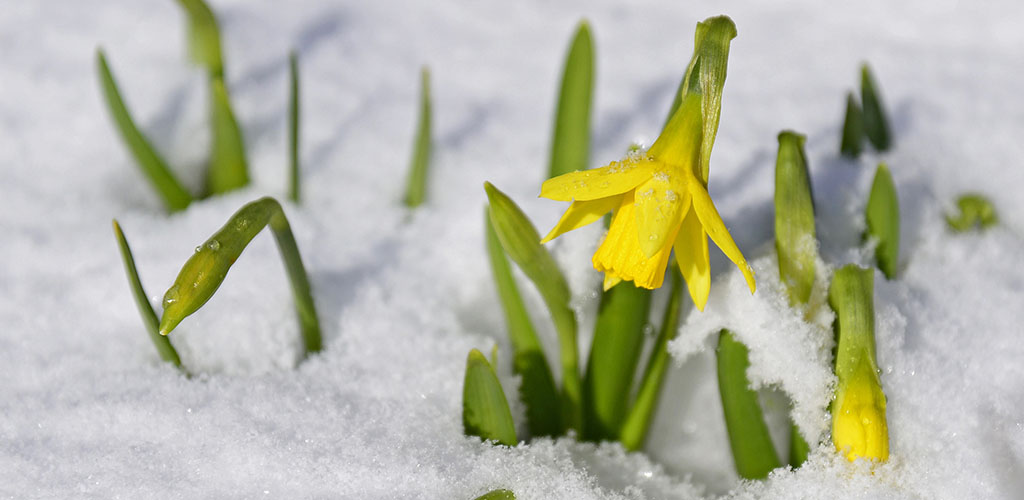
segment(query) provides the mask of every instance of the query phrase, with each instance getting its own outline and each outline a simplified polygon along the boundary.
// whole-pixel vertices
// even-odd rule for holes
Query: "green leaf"
[[[212,78],[222,78],[224,71],[219,30],[217,21],[211,9],[203,0],[178,0],[178,4],[183,8],[188,18],[188,30],[189,52],[194,62],[206,67]]]
[[[515,500],[515,495],[512,491],[504,489],[498,489],[489,492],[476,498],[475,500]]]
[[[479,350],[473,349],[468,355],[464,382],[463,399],[463,426],[466,435],[475,436],[507,446],[514,446],[517,442],[513,420],[503,389],[491,365]]]
[[[959,213],[954,215],[948,215],[944,218],[951,230],[958,232],[964,232],[979,226],[983,230],[998,224],[998,216],[992,202],[981,194],[971,193],[962,195],[957,199],[956,203]]]
[[[166,163],[135,124],[121,96],[102,50],[97,50],[96,63],[106,104],[121,136],[142,172],[159,194],[169,211],[173,212],[185,209],[191,202],[193,198],[171,172]]]
[[[878,267],[888,279],[893,279],[896,275],[899,257],[900,219],[898,196],[889,170],[885,164],[880,164],[875,174],[866,209],[867,232],[865,237],[876,239],[875,257]]]
[[[183,371],[179,355],[167,337],[160,335],[159,330],[159,321],[156,314],[148,300],[148,296],[144,290],[136,268],[133,256],[127,241],[117,221],[113,220],[113,226],[114,232],[117,239],[122,259],[136,305],[150,338],[157,350],[162,360],[171,364]]]
[[[248,170],[243,137],[231,107],[227,90],[222,79],[216,78],[210,80],[211,99],[212,150],[208,173],[207,187],[210,194],[220,194],[246,186],[249,182]]]
[[[602,296],[595,327],[584,382],[584,437],[589,440],[597,441],[618,439],[629,408],[628,404],[638,362],[645,340],[643,331],[648,321],[652,291],[634,286],[631,282],[621,282],[607,291]]]
[[[856,158],[860,155],[865,134],[862,113],[861,109],[853,93],[849,92],[847,95],[846,110],[841,140],[840,153],[844,156],[852,158]]]
[[[159,324],[159,333],[167,336],[183,319],[196,311],[210,299],[224,280],[229,270],[249,243],[265,226],[269,226],[274,235],[291,284],[306,353],[319,351],[321,347],[320,327],[307,275],[287,219],[279,203],[272,198],[265,197],[245,205],[231,217],[225,225],[202,244],[185,263],[172,286],[166,292],[163,299],[164,312]]]
[[[765,479],[770,471],[781,466],[765,423],[756,391],[750,389],[746,373],[749,366],[748,351],[745,345],[736,340],[728,330],[721,330],[717,352],[719,389],[722,401],[726,424],[737,473],[745,479]]]
[[[790,444],[789,465],[794,468],[799,468],[807,459],[809,454],[810,448],[808,444],[801,434],[797,426],[792,423],[790,434]]]
[[[776,164],[775,187],[775,241],[781,279],[786,288],[792,305],[806,303],[809,299],[815,280],[817,253],[813,198],[806,158],[803,148],[805,137],[792,131],[784,131],[778,135],[779,147]]]
[[[506,195],[487,181],[485,188],[489,201],[489,217],[503,249],[535,285],[546,304],[558,335],[563,378],[563,420],[570,429],[581,430],[581,385],[578,366],[577,337],[577,325],[575,314],[569,305],[570,293],[564,277],[546,248],[539,243],[541,238],[536,229],[519,207]]]
[[[873,76],[867,64],[863,64],[861,70],[861,100],[863,107],[863,121],[865,133],[876,150],[881,151],[887,151],[891,144],[889,123],[882,100]]]
[[[661,389],[669,363],[669,355],[667,349],[668,342],[675,338],[678,333],[682,298],[683,282],[681,274],[677,272],[670,272],[672,282],[671,291],[662,322],[660,331],[653,347],[644,372],[636,398],[622,427],[620,440],[627,451],[638,451],[643,447],[660,397]]]
[[[566,58],[559,97],[552,143],[548,178],[587,168],[589,158],[590,126],[590,111],[592,103],[594,64],[594,49],[588,23],[584,20],[579,23]]]
[[[404,202],[407,207],[414,208],[422,204],[426,199],[427,178],[431,152],[431,112],[430,79],[429,70],[425,65],[421,71],[420,107],[418,121]]]
[[[299,203],[300,197],[299,139],[300,117],[300,95],[298,62],[296,53],[292,51],[289,55],[290,94],[289,103],[289,151],[290,169],[289,198],[294,202]]]
[[[533,437],[561,435],[565,430],[561,419],[559,394],[542,347],[523,302],[500,241],[495,233],[488,213],[485,218],[487,251],[497,290],[506,318],[506,323],[514,354],[513,369],[522,379],[519,389],[520,397],[526,407],[528,429]]]

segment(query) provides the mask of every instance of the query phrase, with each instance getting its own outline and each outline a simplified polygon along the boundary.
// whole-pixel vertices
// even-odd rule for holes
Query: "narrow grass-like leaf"
[[[163,300],[164,311],[160,321],[159,333],[167,336],[183,319],[196,311],[209,300],[224,280],[228,271],[249,243],[265,226],[269,226],[275,238],[291,285],[306,353],[319,351],[321,347],[320,327],[306,272],[289,224],[280,204],[273,198],[265,197],[244,206],[232,216],[224,226],[203,243],[185,263],[175,281],[165,294]]]
[[[426,199],[427,179],[431,153],[431,133],[432,114],[429,69],[424,66],[421,71],[420,101],[419,114],[408,178],[404,202],[407,207],[414,208],[423,203]]]
[[[775,175],[775,240],[781,279],[787,290],[792,305],[808,302],[815,280],[817,249],[813,201],[809,174],[803,146],[806,137],[791,131],[782,131],[778,137],[779,145]]]
[[[466,435],[476,436],[508,446],[514,446],[517,442],[513,420],[504,392],[492,366],[479,350],[473,349],[468,355],[464,382],[463,399],[463,426]]]
[[[485,217],[487,251],[498,294],[506,317],[506,323],[513,350],[513,369],[522,379],[519,389],[520,397],[526,407],[528,429],[533,437],[561,435],[565,431],[560,412],[561,403],[558,390],[536,332],[529,317],[500,241],[495,233],[489,213]]]
[[[860,268],[852,263],[835,272],[829,291],[829,303],[836,314],[835,326],[837,337],[835,373],[838,379],[835,399],[832,404],[832,436],[835,447],[851,461],[857,458],[885,461],[888,457],[888,432],[886,418],[886,399],[881,386],[876,358],[876,346],[874,332],[873,288],[873,270]]]
[[[875,80],[867,64],[861,66],[861,104],[862,102],[864,132],[876,150],[881,151],[887,151],[891,144],[890,130],[887,115]]]
[[[671,272],[671,291],[661,325],[661,329],[650,354],[639,388],[636,398],[622,427],[619,439],[627,451],[638,451],[643,447],[660,397],[662,385],[669,365],[668,342],[675,338],[679,329],[683,281],[681,274],[677,272]]]
[[[211,99],[212,149],[208,173],[207,186],[209,194],[219,194],[246,186],[249,182],[248,170],[243,138],[242,134],[230,104],[228,93],[223,80],[216,78],[210,80]]]
[[[590,136],[590,112],[592,103],[594,64],[594,49],[589,26],[586,21],[581,21],[577,28],[566,58],[556,114],[549,169],[549,178],[578,170],[586,170],[589,158]]]
[[[141,283],[130,247],[117,221],[113,220],[113,226],[114,232],[117,239],[122,259],[136,305],[150,338],[157,350],[162,360],[182,369],[179,355],[167,337],[160,335],[159,330],[159,321],[156,314],[151,305]]]
[[[972,193],[959,196],[956,202],[959,213],[954,215],[948,215],[944,218],[951,230],[958,232],[964,232],[972,229],[977,226],[984,230],[998,223],[998,216],[992,202],[981,194]]]
[[[488,182],[485,187],[489,202],[489,216],[495,231],[505,251],[535,285],[546,304],[558,335],[562,370],[563,398],[562,418],[566,426],[577,431],[582,430],[581,409],[581,395],[582,391],[578,365],[577,336],[577,324],[574,312],[569,305],[570,292],[564,277],[546,248],[539,243],[541,238],[536,229],[519,207],[507,196]]]
[[[584,437],[590,441],[617,440],[629,408],[628,404],[637,366],[645,338],[643,332],[650,311],[651,291],[634,286],[631,282],[622,282],[603,293],[600,304],[584,382]]]
[[[289,198],[296,203],[300,201],[300,174],[299,151],[300,105],[300,93],[297,54],[293,50],[289,55],[290,94],[289,103],[289,153],[290,167]]]
[[[791,305],[807,304],[815,282],[817,253],[817,245],[812,191],[804,146],[805,136],[791,131],[783,131],[778,135],[779,147],[776,166],[775,191],[775,244],[777,252],[780,277],[786,289]],[[795,424],[791,426],[790,449],[790,465],[798,468],[806,459],[809,448]]]
[[[515,495],[512,491],[504,489],[499,489],[488,492],[476,498],[475,500],[514,500],[516,499]]]
[[[178,4],[183,8],[188,18],[188,33],[189,51],[193,61],[206,67],[212,77],[221,78],[224,72],[219,29],[216,18],[207,4],[202,0],[178,0]]]
[[[851,158],[857,158],[861,153],[865,133],[861,108],[852,92],[847,93],[846,109],[841,139],[840,152],[843,156]]]
[[[121,136],[143,173],[159,194],[170,212],[182,210],[190,204],[193,198],[171,172],[166,163],[149,142],[136,125],[121,96],[102,50],[97,50],[96,61],[102,89],[107,107],[116,124]]]
[[[874,177],[866,209],[867,232],[865,237],[876,239],[875,256],[878,267],[888,279],[893,279],[896,275],[899,257],[900,219],[898,196],[889,170],[885,164],[880,164]]]
[[[746,373],[749,366],[748,351],[745,345],[735,339],[727,329],[720,332],[717,352],[718,380],[727,429],[737,473],[745,479],[762,479],[767,477],[770,471],[781,466],[772,442],[758,399],[757,392],[750,388]]]

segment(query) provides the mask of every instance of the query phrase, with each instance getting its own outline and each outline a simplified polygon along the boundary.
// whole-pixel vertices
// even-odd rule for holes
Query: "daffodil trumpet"
[[[196,249],[192,256],[187,260],[173,284],[164,295],[163,302],[164,310],[159,322],[159,333],[166,336],[186,317],[194,313],[210,299],[222,283],[231,267],[249,243],[264,227],[269,226],[274,235],[291,284],[306,353],[319,351],[321,347],[320,327],[307,276],[293,235],[281,205],[273,198],[265,197],[245,205],[233,215],[223,227]]]

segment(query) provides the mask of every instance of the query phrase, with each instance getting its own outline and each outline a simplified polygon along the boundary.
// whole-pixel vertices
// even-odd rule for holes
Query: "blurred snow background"
[[[471,498],[493,488],[512,488],[521,499],[650,498],[1019,498],[1024,486],[1024,350],[1020,337],[1024,292],[1022,155],[1024,11],[1016,2],[784,3],[560,2],[332,2],[210,1],[221,21],[228,82],[246,137],[255,182],[248,190],[194,204],[186,213],[168,217],[128,157],[101,102],[92,58],[102,45],[134,115],[186,182],[198,187],[207,146],[203,76],[184,59],[184,19],[170,0],[5,2],[0,22],[0,498]],[[711,192],[740,247],[761,266],[758,295],[739,293],[738,278],[722,255],[714,255],[715,284],[706,318],[690,313],[675,348],[680,363],[670,375],[647,454],[625,455],[618,446],[544,440],[512,449],[495,448],[461,436],[461,388],[465,355],[472,348],[509,350],[483,250],[484,179],[512,195],[543,230],[555,222],[563,205],[535,198],[544,175],[560,66],[573,28],[581,16],[590,19],[598,52],[592,163],[616,160],[631,141],[655,138],[692,49],[694,23],[725,12],[737,23],[711,177]],[[879,362],[889,403],[892,461],[874,470],[836,458],[826,443],[800,471],[779,471],[764,483],[741,483],[733,473],[715,381],[711,331],[726,323],[753,347],[751,377],[763,385],[776,428],[784,428],[788,393],[802,422],[826,430],[827,359],[816,355],[813,327],[788,333],[793,320],[770,284],[773,174],[777,132],[786,127],[807,134],[823,254],[827,263],[867,262],[858,237],[875,158],[852,162],[837,158],[845,91],[856,89],[860,61],[872,63],[893,123],[896,148],[886,156],[899,190],[903,224],[902,277],[891,283],[875,275]],[[298,334],[284,272],[268,234],[255,239],[212,302],[172,334],[193,379],[160,364],[135,311],[110,226],[113,216],[122,222],[148,292],[156,301],[191,251],[245,202],[266,194],[284,198],[286,179],[286,56],[294,46],[302,62],[304,205],[286,207],[312,279],[325,333],[325,352],[297,365]],[[411,215],[399,206],[414,129],[419,67],[433,70],[435,151],[428,204]],[[593,313],[599,277],[588,265],[600,228],[586,228],[551,245],[571,281],[582,319]],[[940,216],[968,189],[989,195],[1004,223],[985,234],[949,235]],[[552,348],[554,341],[537,297],[527,297]],[[504,363],[498,371],[512,395],[516,380]]]

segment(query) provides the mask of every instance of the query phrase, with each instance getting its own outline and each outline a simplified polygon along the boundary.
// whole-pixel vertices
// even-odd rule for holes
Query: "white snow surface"
[[[158,0],[8,1],[0,11],[0,488],[0,498],[472,498],[493,488],[511,488],[520,499],[731,498],[1014,499],[1024,491],[1024,347],[1020,339],[1024,291],[1022,161],[1024,9],[1018,2],[680,2],[430,2],[210,1],[221,20],[228,80],[251,160],[253,186],[168,216],[125,150],[102,103],[94,63],[94,49],[102,45],[136,119],[188,184],[197,188],[208,145],[203,74],[185,60],[184,19],[173,2]],[[536,197],[545,174],[553,112],[564,52],[577,20],[589,18],[598,50],[592,164],[618,159],[631,141],[655,138],[691,52],[695,22],[724,12],[737,22],[709,188],[723,217],[758,273],[758,292],[750,297],[733,265],[714,249],[714,284],[707,312],[688,312],[646,453],[625,454],[618,445],[540,439],[508,450],[462,436],[461,394],[465,357],[470,348],[500,347],[499,374],[509,394],[516,394],[502,318],[483,250],[483,182],[488,179],[515,199],[544,231],[566,206]],[[860,241],[863,206],[877,159],[890,165],[902,208],[901,272],[894,282],[876,273],[878,355],[888,406],[892,460],[876,468],[839,458],[828,443],[829,317],[804,325],[782,300],[771,248],[775,135],[786,127],[806,134],[825,269],[871,259]],[[244,253],[213,300],[171,334],[193,378],[159,362],[133,304],[109,221],[119,218],[155,304],[191,251],[243,204],[265,194],[285,199],[287,54],[294,46],[301,57],[303,204],[284,204],[310,274],[325,335],[325,351],[299,364],[298,331],[285,274],[270,236],[262,233]],[[741,482],[733,472],[715,380],[712,333],[725,325],[752,347],[750,377],[762,392],[781,453],[791,405],[806,435],[821,442],[800,470],[778,470],[764,482]],[[837,156],[846,91],[856,89],[861,60],[873,66],[894,128],[895,150],[853,162]],[[432,71],[436,144],[427,204],[412,214],[400,205],[416,117],[419,68],[426,63]],[[563,236],[550,245],[570,280],[580,318],[584,357],[600,279],[588,260],[601,235],[597,226]],[[986,233],[950,234],[941,220],[956,194],[982,191],[997,205],[1003,224]],[[538,297],[527,284],[527,301],[552,355],[555,338]]]

